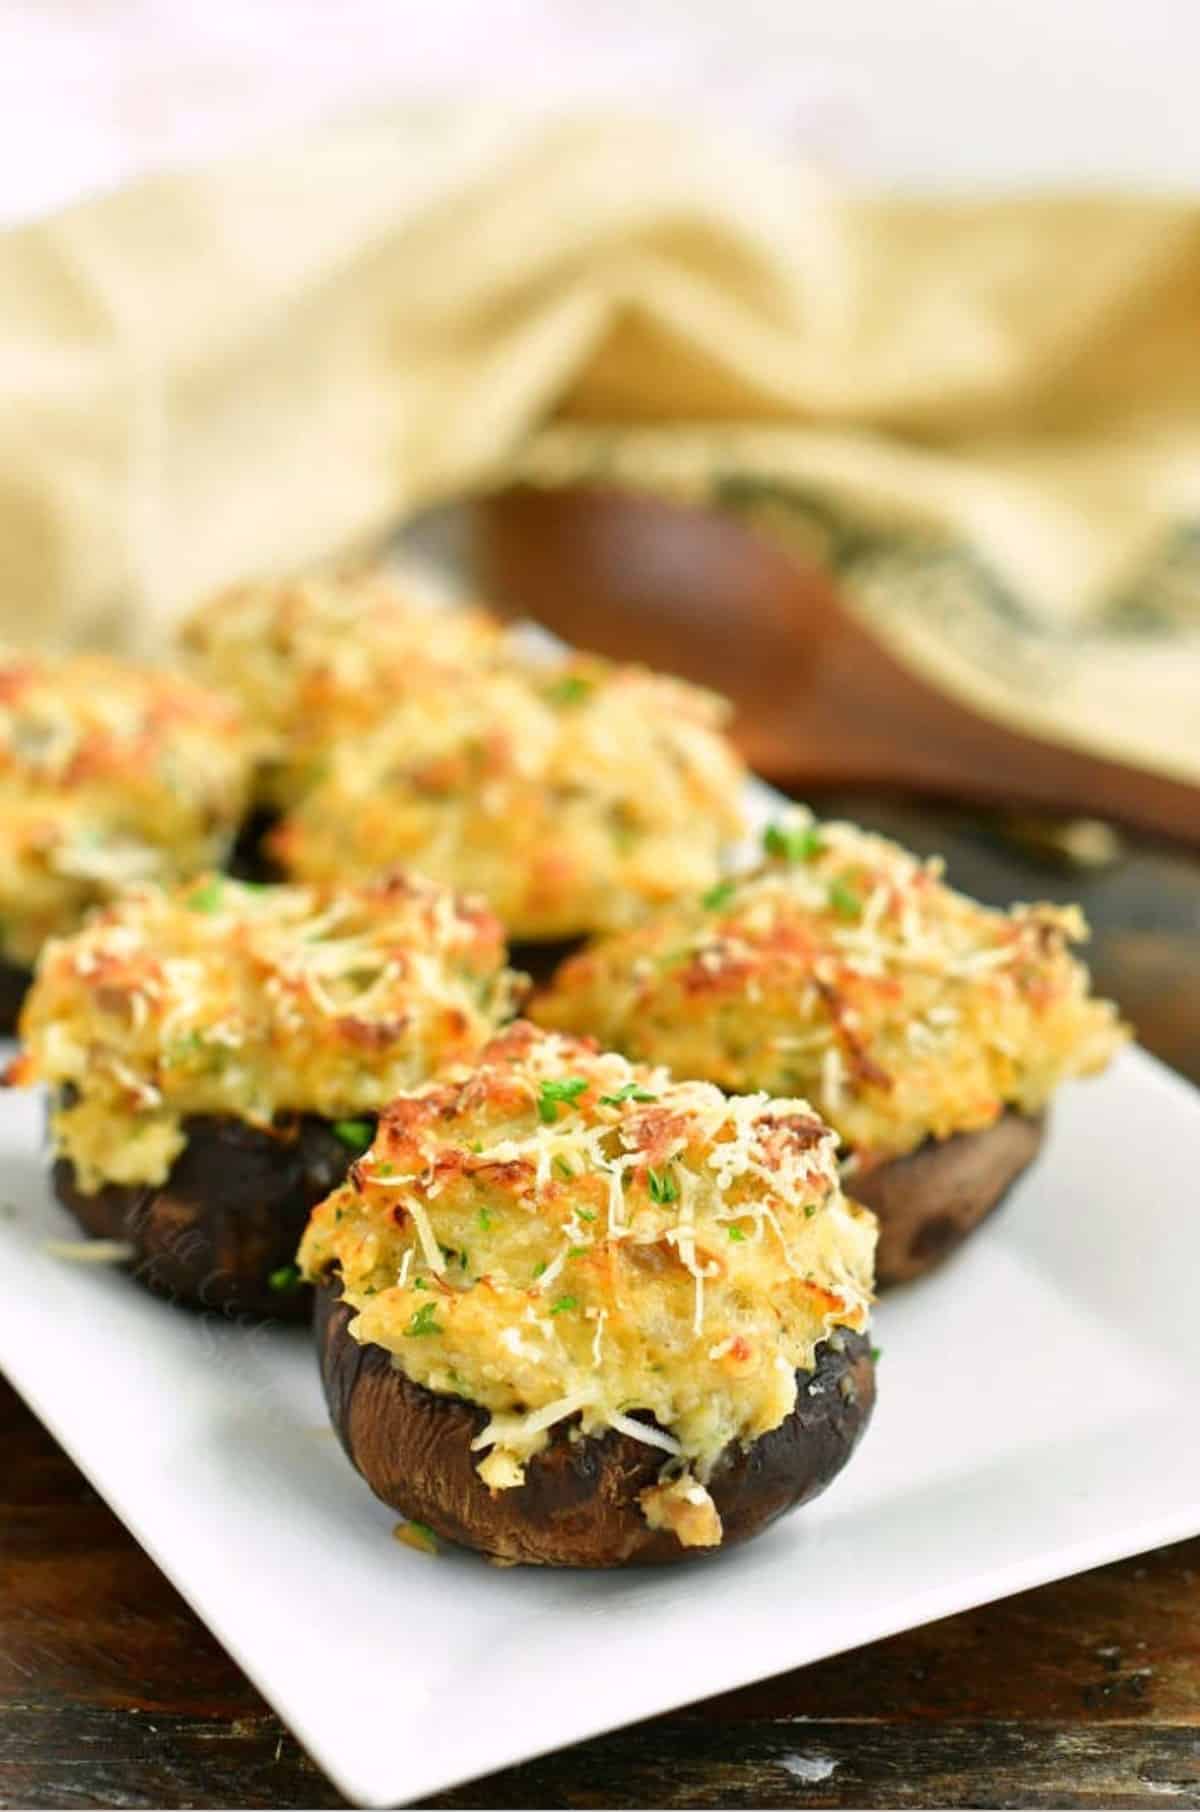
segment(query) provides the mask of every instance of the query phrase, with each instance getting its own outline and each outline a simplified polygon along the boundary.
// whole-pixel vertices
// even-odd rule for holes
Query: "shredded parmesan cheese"
[[[635,1060],[664,1063],[677,1074],[701,1076],[731,1091],[807,1095],[817,1102],[849,1148],[881,1158],[909,1151],[926,1140],[989,1126],[1008,1106],[1038,1112],[1063,1079],[1100,1070],[1127,1034],[1110,1004],[1090,997],[1086,971],[1069,950],[1087,931],[1078,909],[1039,905],[994,912],[944,886],[940,866],[844,823],[819,824],[799,813],[767,834],[771,862],[700,899],[679,899],[632,929],[598,941],[563,964],[550,987],[532,1001],[532,1017],[549,1028],[596,1033]]]

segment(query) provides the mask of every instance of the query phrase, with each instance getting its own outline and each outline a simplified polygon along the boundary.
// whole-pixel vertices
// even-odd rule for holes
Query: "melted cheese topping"
[[[255,750],[233,706],[188,680],[91,655],[66,659],[9,651],[0,653],[0,956],[21,966],[31,966],[46,938],[73,930],[89,907],[135,881],[180,879],[223,861],[245,808]]]
[[[596,944],[567,961],[529,1010],[539,1023],[570,1031],[588,1030],[632,1056],[708,1079],[727,1089],[802,1093],[813,1099],[862,1164],[909,1151],[926,1139],[990,1125],[1008,1105],[1036,1112],[1065,1078],[1099,1071],[1126,1035],[1109,1003],[1089,998],[1087,973],[1068,948],[1087,933],[1079,910],[1023,904],[1006,913],[985,908],[942,884],[938,861],[921,862],[897,846],[846,824],[815,824],[800,815],[767,836],[780,855],[757,872],[719,885],[704,899],[679,903],[632,932]]]
[[[174,893],[141,887],[102,912],[77,936],[47,946],[22,1015],[19,1078],[70,1090],[53,1117],[54,1144],[73,1161],[81,1187],[91,1192],[106,1183],[162,1182],[186,1140],[184,1121],[188,1115],[222,1115],[268,1128],[278,1116],[307,1112],[335,1119],[376,1112],[398,1091],[473,1053],[513,1009],[515,977],[506,969],[502,930],[482,902],[458,899],[418,877],[395,874],[358,889],[255,887],[213,875]]]
[[[548,939],[629,923],[643,906],[716,879],[723,847],[741,828],[742,767],[720,730],[725,708],[719,700],[682,682],[591,658],[482,673],[401,700],[375,735],[335,751],[327,777],[302,799],[274,836],[272,849],[287,871],[304,880],[369,873],[382,861],[411,863],[446,883],[484,893],[514,935]]]
[[[314,1212],[299,1257],[308,1278],[339,1274],[356,1339],[385,1347],[411,1380],[484,1406],[492,1417],[477,1441],[480,1474],[495,1490],[514,1486],[556,1426],[572,1417],[585,1435],[616,1428],[663,1453],[667,1490],[642,1506],[655,1526],[673,1526],[682,1541],[717,1541],[721,1526],[703,1485],[722,1450],[777,1428],[796,1404],[797,1371],[811,1368],[820,1341],[867,1325],[876,1223],[840,1193],[833,1135],[804,1101],[726,1097],[708,1083],[678,1082],[584,1041],[557,1037],[518,1022],[486,1047],[477,1066],[400,1097],[383,1113],[374,1145],[345,1184]]]
[[[201,607],[184,627],[183,641],[201,675],[240,699],[250,720],[271,732],[271,758],[262,775],[262,792],[275,805],[295,798],[321,770],[329,745],[345,737],[355,737],[390,713],[399,699],[421,690],[427,683],[497,656],[503,644],[501,625],[482,608],[441,608],[415,581],[375,569],[248,583],[227,590]]]

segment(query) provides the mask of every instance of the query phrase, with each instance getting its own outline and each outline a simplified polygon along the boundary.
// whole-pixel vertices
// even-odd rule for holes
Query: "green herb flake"
[[[413,1279],[412,1286],[414,1290],[427,1291],[429,1287],[427,1281],[423,1278],[418,1276]]]
[[[405,1336],[416,1337],[439,1335],[443,1331],[436,1321],[436,1303],[422,1304],[414,1313],[404,1330]]]
[[[770,824],[763,834],[763,844],[766,855],[792,862],[806,862],[815,858],[823,849],[823,840],[816,826],[809,824],[798,825]]]
[[[568,673],[557,679],[546,688],[544,695],[548,702],[556,706],[567,707],[581,704],[591,695],[593,688],[591,681],[581,675]]]
[[[672,1203],[679,1199],[679,1185],[671,1169],[657,1170],[649,1167],[647,1174],[650,1196],[652,1201],[661,1205]]]
[[[393,1532],[395,1539],[402,1544],[422,1553],[435,1555],[439,1552],[436,1534],[427,1524],[414,1520],[408,1520],[397,1525]]]
[[[576,1245],[569,1248],[567,1255],[569,1259],[575,1259],[586,1255],[589,1249],[587,1246],[580,1245]]]
[[[301,1282],[300,1272],[295,1264],[286,1264],[272,1271],[268,1277],[268,1286],[274,1293],[289,1293],[298,1288]]]
[[[631,1082],[624,1085],[614,1093],[598,1097],[601,1104],[611,1106],[620,1106],[630,1101],[637,1103],[653,1103],[658,1101],[658,1096],[645,1090],[637,1083]]]
[[[577,1208],[575,1212],[578,1219],[585,1222],[594,1222],[597,1217],[595,1212],[584,1208]]]
[[[210,914],[220,910],[224,895],[224,882],[221,876],[211,876],[188,896],[186,903],[190,910]]]
[[[333,1133],[341,1143],[357,1153],[365,1151],[371,1144],[375,1132],[371,1121],[360,1119],[336,1120],[332,1125]]]
[[[494,1223],[494,1217],[490,1211],[485,1208],[481,1208],[478,1212],[478,1223],[482,1230],[489,1231]]]
[[[873,1364],[878,1363],[882,1355],[882,1349],[874,1345],[870,1350],[870,1359]]]
[[[804,1208],[805,1218],[811,1219],[816,1216],[817,1210],[816,1204],[811,1203],[807,1203]]]
[[[561,1155],[556,1155],[553,1160],[553,1167],[556,1173],[563,1179],[569,1181],[573,1179],[574,1173],[569,1164]]]
[[[739,1226],[735,1224],[730,1224],[727,1229],[729,1240],[735,1243],[741,1243],[745,1241],[746,1236],[743,1229]]]
[[[578,1307],[577,1299],[570,1295],[564,1295],[556,1300],[551,1306],[550,1311],[551,1315],[557,1315],[574,1310]]]
[[[541,1261],[534,1267],[533,1276],[535,1279],[541,1276],[547,1268],[547,1261]]]
[[[852,920],[858,918],[862,911],[862,900],[856,889],[839,876],[830,885],[829,894],[830,904],[840,918]]]
[[[701,904],[704,909],[711,911],[718,911],[730,903],[736,892],[736,883],[731,879],[725,879],[715,884],[701,896]]]
[[[573,1105],[588,1088],[588,1081],[586,1077],[572,1076],[559,1079],[547,1079],[542,1081],[539,1088],[538,1105],[539,1117],[544,1124],[555,1124],[560,1104]]]

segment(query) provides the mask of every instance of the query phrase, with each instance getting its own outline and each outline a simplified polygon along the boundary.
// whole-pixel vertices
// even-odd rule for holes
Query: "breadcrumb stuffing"
[[[258,746],[234,705],[188,679],[97,655],[59,657],[0,649],[0,958],[31,967],[46,939],[75,930],[89,908],[134,883],[180,880],[223,861],[246,809]]]
[[[588,656],[548,665],[531,661],[471,672],[401,697],[377,730],[333,750],[322,777],[298,802],[271,838],[271,851],[286,871],[303,880],[364,875],[384,861],[411,864],[447,884],[484,893],[515,937],[554,938],[631,923],[644,907],[716,881],[724,849],[741,833],[743,768],[723,733],[725,706],[714,697],[680,681]]]
[[[186,1140],[184,1121],[191,1115],[230,1116],[267,1129],[281,1116],[310,1113],[327,1117],[348,1146],[361,1149],[371,1141],[374,1114],[399,1090],[475,1053],[515,1006],[519,981],[506,967],[502,928],[482,901],[456,897],[423,878],[395,873],[358,888],[259,887],[211,874],[173,891],[143,886],[103,910],[83,931],[48,945],[23,1011],[21,1078],[46,1082],[60,1097],[51,1122],[55,1144],[72,1161],[80,1187],[91,1192],[106,1183],[162,1182]]]
[[[660,1063],[735,1091],[758,1089],[806,1095],[836,1128],[860,1169],[923,1143],[992,1124],[1008,1106],[1036,1113],[1065,1079],[1101,1070],[1128,1035],[1111,1003],[1091,997],[1087,972],[1070,948],[1087,935],[1079,909],[1019,904],[1006,913],[985,907],[944,885],[939,861],[921,861],[893,843],[844,823],[817,823],[799,812],[766,832],[769,861],[704,898],[677,901],[627,932],[598,941],[566,961],[528,1010],[537,1023],[565,1031],[588,1030],[636,1060]]]

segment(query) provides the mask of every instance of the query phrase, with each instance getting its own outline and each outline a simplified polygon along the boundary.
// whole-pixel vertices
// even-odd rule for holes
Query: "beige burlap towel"
[[[213,169],[164,176],[12,232],[0,240],[0,633],[11,639],[151,649],[177,612],[211,587],[247,572],[306,562],[379,540],[408,509],[520,475],[545,484],[601,475],[727,501],[837,567],[844,593],[903,658],[997,718],[1200,781],[1200,203],[1159,199],[1072,197],[924,203],[842,196],[805,170],[695,132],[625,118],[537,121],[432,107],[352,121]]]

